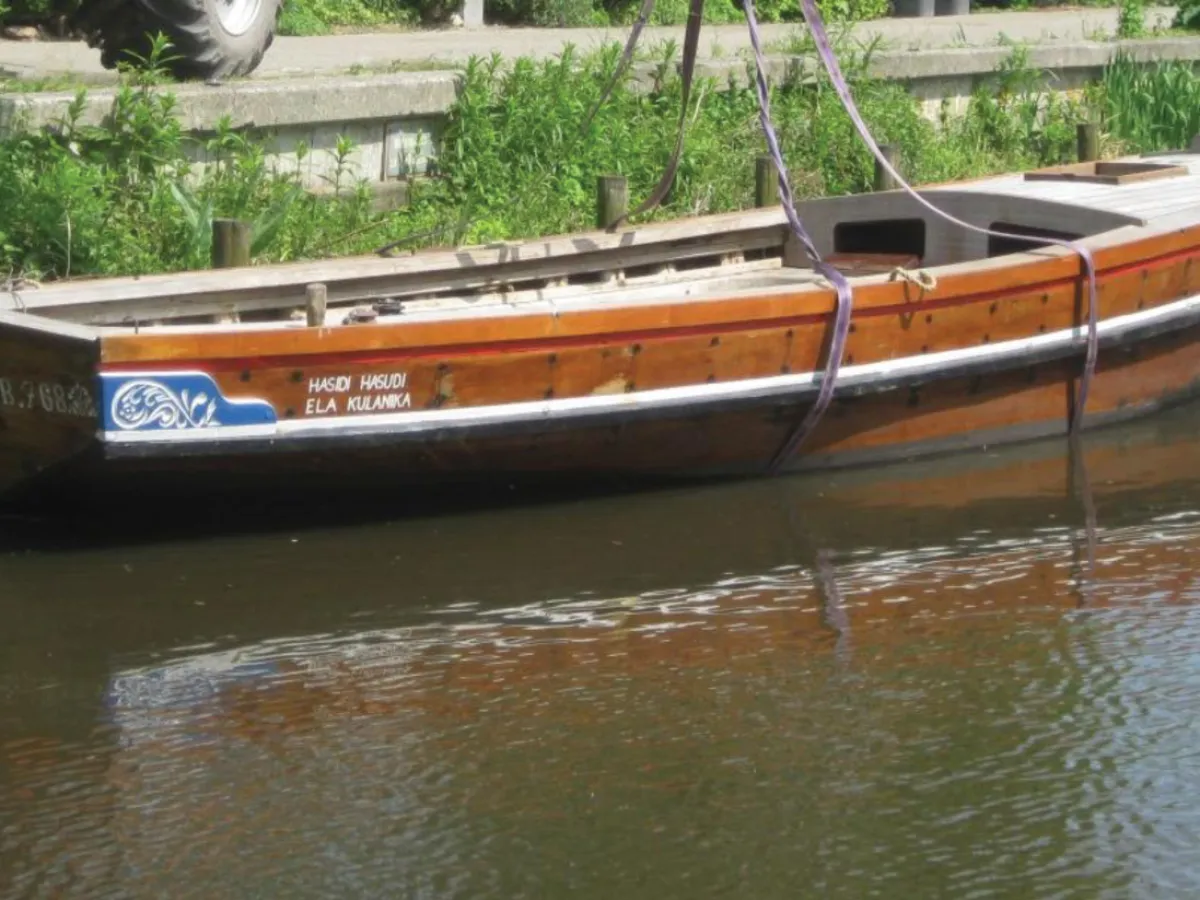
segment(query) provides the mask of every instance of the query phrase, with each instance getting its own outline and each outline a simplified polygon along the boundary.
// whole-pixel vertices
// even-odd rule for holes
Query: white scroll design
[[[194,392],[186,389],[176,392],[160,382],[149,380],[134,380],[121,385],[113,397],[111,405],[111,418],[119,429],[129,431],[149,428],[170,429],[190,429],[212,427],[222,424],[216,418],[217,400],[201,389]]]

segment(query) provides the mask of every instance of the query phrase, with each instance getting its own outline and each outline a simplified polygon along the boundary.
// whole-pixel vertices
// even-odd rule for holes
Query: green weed
[[[1200,0],[1182,0],[1177,9],[1173,27],[1185,31],[1200,31]]]
[[[1144,37],[1146,32],[1145,19],[1145,5],[1144,0],[1120,0],[1118,10],[1118,16],[1117,37],[1124,39],[1134,39]]]
[[[654,49],[648,77],[627,80],[591,120],[587,119],[620,55],[616,44],[583,58],[570,48],[554,60],[473,58],[463,72],[464,84],[440,138],[431,178],[411,172],[408,205],[376,213],[368,186],[352,175],[353,144],[340,140],[326,192],[304,190],[296,173],[276,170],[261,143],[224,123],[202,148],[180,130],[172,95],[157,84],[168,47],[159,42],[142,69],[123,72],[112,114],[100,128],[82,124],[88,97],[81,89],[59,129],[0,140],[0,268],[36,278],[147,273],[207,267],[212,218],[233,217],[253,223],[256,263],[365,252],[393,242],[413,247],[522,238],[592,228],[596,177],[612,172],[627,175],[634,204],[649,193],[671,153],[681,96],[675,69],[678,47],[668,42]],[[931,122],[903,86],[870,77],[870,50],[839,50],[860,109],[878,141],[898,148],[906,176],[919,185],[1064,162],[1073,158],[1076,122],[1099,117],[1109,142],[1134,151],[1184,146],[1200,128],[1200,79],[1187,63],[1163,63],[1148,70],[1120,57],[1100,82],[1075,99],[1053,93],[1017,46],[992,83],[979,87],[962,115]],[[754,92],[739,78],[728,84],[700,78],[687,111],[687,136],[675,186],[653,219],[740,209],[752,205],[754,159],[765,150]],[[772,87],[772,111],[799,198],[870,190],[874,165],[826,78],[798,70]]]
[[[1114,136],[1128,145],[1143,151],[1184,148],[1200,131],[1200,75],[1189,61],[1161,61],[1147,68],[1121,53],[1107,69],[1104,79],[1104,105],[1109,128]]]

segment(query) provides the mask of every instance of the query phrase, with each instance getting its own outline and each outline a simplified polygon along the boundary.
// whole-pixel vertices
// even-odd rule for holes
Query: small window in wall
[[[988,257],[994,257],[1045,247],[1051,240],[1064,240],[1071,241],[1079,239],[1084,235],[1001,222],[995,222],[988,226],[989,230],[1002,232],[1016,236],[1011,238],[988,235]]]
[[[914,256],[921,260],[925,257],[926,227],[923,219],[913,218],[838,223],[834,229],[834,250],[836,254],[857,255],[893,255]]]

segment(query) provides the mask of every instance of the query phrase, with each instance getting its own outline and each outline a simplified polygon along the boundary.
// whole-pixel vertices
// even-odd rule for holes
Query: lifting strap
[[[824,370],[813,378],[819,383],[817,398],[771,459],[766,470],[773,475],[791,459],[816,428],[833,397],[851,319],[853,300],[848,278],[821,257],[797,213],[785,162],[771,118],[765,62],[753,0],[742,0],[755,60],[755,82],[761,127],[778,176],[780,201],[791,231],[803,247],[815,271],[833,286],[837,301]],[[859,113],[830,42],[815,0],[800,0],[802,13],[813,37],[817,52],[839,98],[861,139],[878,162],[895,178],[895,183],[919,204],[945,221],[984,235],[1023,239],[1019,236],[980,227],[961,220],[933,205],[910,186],[883,154]],[[690,0],[681,67],[682,106],[676,143],[663,176],[645,201],[610,227],[611,232],[630,217],[655,209],[666,198],[676,174],[685,136],[687,114],[698,47],[704,0]],[[1086,357],[1069,428],[1071,435],[1079,432],[1098,353],[1098,312],[1095,261],[1087,248],[1074,241],[1043,237],[1044,242],[1072,249],[1080,256],[1087,275],[1088,307]],[[637,42],[653,11],[655,0],[645,0],[612,78],[586,120],[589,125],[600,105],[607,100],[631,63]]]

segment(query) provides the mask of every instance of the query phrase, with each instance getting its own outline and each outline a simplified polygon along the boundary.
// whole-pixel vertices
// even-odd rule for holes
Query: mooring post
[[[874,191],[888,191],[898,189],[898,184],[890,172],[876,158],[874,170]],[[889,145],[883,145],[879,148],[882,155],[894,169],[899,170],[898,161],[899,155],[894,147]]]
[[[599,228],[607,229],[628,212],[628,188],[626,176],[617,175],[603,175],[598,178],[597,197],[597,223]]]
[[[778,175],[773,159],[770,155],[760,155],[755,161],[755,205],[759,208],[763,208],[778,205],[780,201]]]
[[[327,301],[327,286],[322,283],[314,283],[306,286],[306,322],[309,327],[320,327],[325,324]]]
[[[1084,122],[1077,125],[1077,143],[1078,161],[1083,162],[1091,162],[1100,159],[1100,136],[1098,122]]]
[[[226,268],[246,266],[250,265],[251,229],[248,223],[232,219],[214,219],[212,223],[212,267],[217,268]]]

